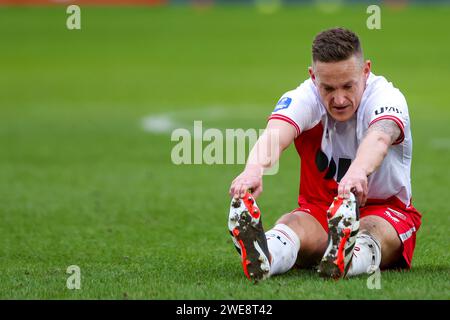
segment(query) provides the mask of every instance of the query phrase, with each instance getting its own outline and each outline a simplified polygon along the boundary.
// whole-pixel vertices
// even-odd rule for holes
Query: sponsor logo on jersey
[[[292,101],[292,98],[288,97],[282,97],[278,102],[274,110],[274,112],[278,111],[279,110],[288,108]]]
[[[375,115],[379,115],[386,112],[389,113],[395,113],[402,114],[402,111],[395,107],[379,107],[379,108],[375,110]]]

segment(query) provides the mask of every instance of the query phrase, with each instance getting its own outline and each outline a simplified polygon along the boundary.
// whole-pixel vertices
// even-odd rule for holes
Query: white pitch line
[[[226,106],[214,105],[206,108],[188,109],[183,109],[176,112],[173,111],[164,113],[152,114],[146,116],[141,119],[141,125],[144,131],[155,134],[169,134],[178,128],[184,128],[192,132],[194,121],[202,121],[215,120],[229,118],[235,118],[238,111],[241,119],[246,114],[241,111],[246,109],[245,107],[255,107],[250,105],[246,106],[240,106],[239,111],[237,110],[236,106]],[[251,116],[251,112],[250,114],[247,116]],[[205,130],[208,128],[202,128]]]
[[[156,134],[169,134],[174,130],[178,128],[185,128],[191,131],[193,126],[192,123],[197,120],[201,121],[219,119],[227,114],[227,107],[212,106],[211,107],[200,109],[185,109],[174,112],[170,112],[148,115],[141,120],[142,127],[145,131]]]
[[[431,148],[439,150],[450,150],[450,138],[448,137],[441,137],[439,138],[433,138],[430,142],[430,144]]]
[[[170,133],[177,128],[182,127],[182,125],[176,123],[171,115],[167,114],[159,114],[161,115],[156,115],[144,117],[141,122],[144,130],[151,133],[162,134]]]

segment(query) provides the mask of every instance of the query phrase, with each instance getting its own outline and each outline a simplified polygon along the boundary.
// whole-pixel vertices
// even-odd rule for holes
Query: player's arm
[[[367,183],[367,177],[369,176],[379,168],[387,154],[390,146],[401,136],[402,132],[396,122],[388,119],[384,119],[373,123],[368,129],[359,147],[355,158],[345,175],[339,183],[338,194],[341,197],[348,197],[350,190],[354,190],[357,196],[359,204],[363,206],[367,199],[368,190]]]
[[[265,170],[273,166],[279,159],[281,154],[295,139],[297,132],[295,128],[290,124],[284,121],[275,119],[271,119],[268,123],[266,129],[254,146],[251,151],[244,171],[237,177],[233,181],[229,190],[230,196],[236,198],[244,196],[245,192],[249,189],[253,190],[253,196],[256,198],[263,191],[262,182],[262,177]]]

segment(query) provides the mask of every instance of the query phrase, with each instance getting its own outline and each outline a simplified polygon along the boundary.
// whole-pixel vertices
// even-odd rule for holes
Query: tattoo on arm
[[[381,120],[376,122],[369,127],[366,133],[366,136],[369,132],[376,131],[383,132],[389,136],[391,140],[390,142],[391,146],[400,136],[401,135],[401,131],[397,124],[394,121],[385,119],[387,120]]]

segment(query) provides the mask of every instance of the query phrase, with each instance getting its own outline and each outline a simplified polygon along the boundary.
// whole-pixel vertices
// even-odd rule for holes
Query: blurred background
[[[0,298],[55,298],[236,299],[406,298],[449,299],[449,212],[446,202],[450,188],[450,116],[448,83],[450,78],[450,7],[448,1],[249,1],[79,0],[0,0]],[[383,290],[377,292],[366,289],[366,278],[336,284],[319,281],[313,271],[294,271],[255,287],[246,282],[226,227],[229,202],[227,191],[232,180],[243,169],[243,165],[174,165],[171,160],[171,151],[177,142],[171,141],[171,131],[176,128],[191,128],[195,120],[202,120],[204,128],[217,128],[223,132],[228,128],[264,128],[268,116],[283,93],[296,87],[307,78],[312,40],[319,31],[336,26],[348,27],[360,36],[366,58],[372,60],[374,74],[383,75],[404,93],[409,104],[414,142],[412,175],[413,203],[424,215],[422,228],[419,232],[413,271],[407,273],[383,272]],[[282,214],[296,208],[300,161],[292,146],[281,159],[279,174],[264,179],[264,192],[258,201],[267,228]],[[82,274],[81,290],[66,289],[66,267],[78,264]],[[381,29],[367,29],[367,8],[372,3],[381,7]],[[65,24],[70,15],[66,10],[69,4],[80,5],[81,30],[69,30]]]

